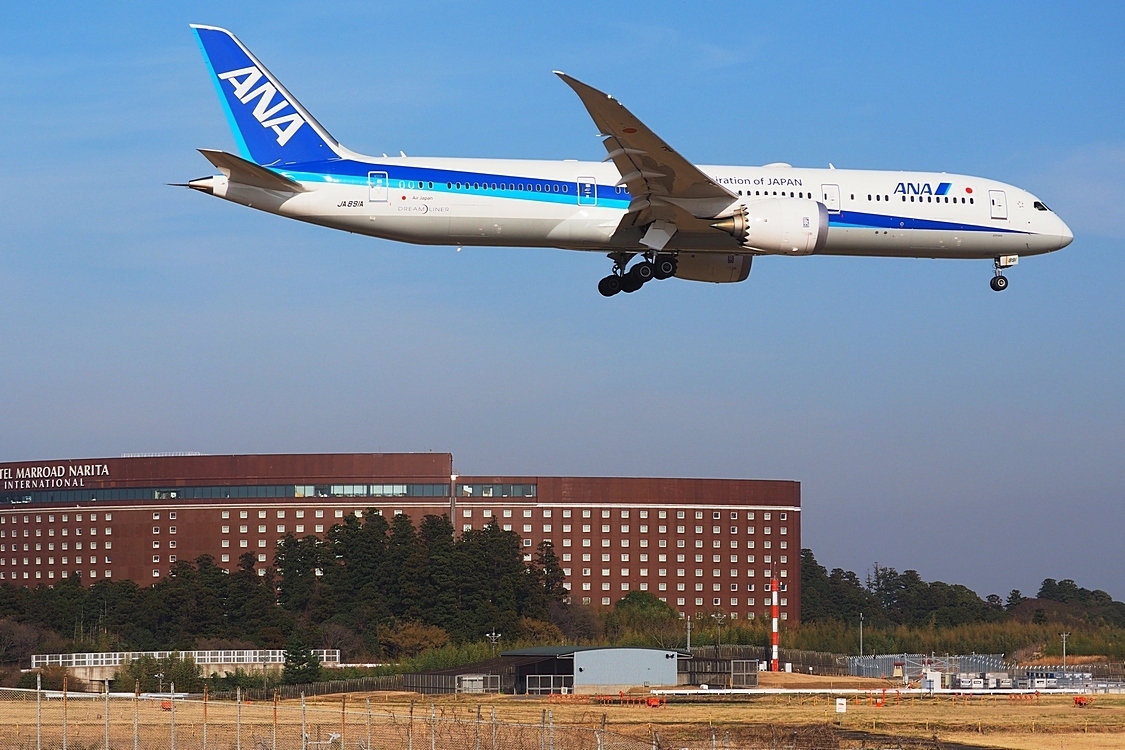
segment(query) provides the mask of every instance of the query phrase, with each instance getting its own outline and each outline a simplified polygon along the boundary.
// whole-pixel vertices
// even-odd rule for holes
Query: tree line
[[[373,510],[334,526],[324,538],[287,536],[277,546],[272,567],[259,574],[253,554],[244,554],[230,575],[208,555],[174,564],[169,575],[149,587],[128,580],[99,582],[84,588],[79,575],[32,589],[6,583],[0,587],[0,663],[11,662],[35,652],[70,650],[195,650],[241,648],[282,648],[295,639],[314,648],[341,648],[347,657],[371,661],[402,658],[443,644],[479,641],[488,631],[502,632],[506,639],[563,637],[548,621],[551,609],[565,608],[562,572],[550,543],[542,543],[528,562],[518,536],[493,525],[456,536],[447,516],[426,516],[417,528],[406,514],[389,520]]]
[[[610,608],[597,608],[569,603],[559,560],[549,542],[541,544],[527,560],[521,538],[494,525],[456,535],[448,516],[427,516],[416,526],[406,514],[387,518],[372,510],[332,527],[324,538],[287,536],[277,546],[272,566],[259,572],[254,555],[244,554],[229,574],[208,555],[175,564],[169,575],[149,587],[130,581],[99,581],[87,588],[77,576],[34,589],[0,584],[0,666],[25,661],[32,653],[127,650],[289,649],[313,673],[307,649],[340,648],[345,660],[451,666],[489,653],[480,647],[486,633],[501,632],[504,644],[589,643],[675,647],[686,644],[685,622],[673,608],[647,592],[633,591]],[[1073,580],[1046,579],[1035,598],[1024,597],[1019,591],[982,598],[963,585],[924,581],[917,572],[876,565],[864,578],[843,569],[826,570],[808,548],[801,552],[802,624],[784,623],[786,646],[855,654],[857,621],[863,613],[871,647],[892,651],[969,650],[992,652],[1033,646],[1051,630],[1046,623],[1064,620],[1080,626],[1072,652],[1107,653],[1125,651],[1125,605],[1101,591],[1080,588]],[[718,610],[695,620],[693,644],[732,643],[767,644],[769,620],[725,621]]]

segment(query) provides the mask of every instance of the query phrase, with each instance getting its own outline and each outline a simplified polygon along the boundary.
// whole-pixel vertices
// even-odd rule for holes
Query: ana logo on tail
[[[273,100],[278,89],[265,78],[257,67],[251,66],[219,74],[218,79],[230,82],[233,87],[233,94],[242,104],[247,104],[256,97],[259,98],[253,109],[253,115],[264,128],[270,128],[277,134],[277,143],[283,147],[306,122],[296,111],[285,115],[275,116],[291,105],[283,96],[275,106]],[[253,87],[261,81],[261,85],[254,89]]]

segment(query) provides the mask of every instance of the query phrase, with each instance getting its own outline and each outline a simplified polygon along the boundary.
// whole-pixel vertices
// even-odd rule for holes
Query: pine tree
[[[548,601],[561,602],[568,598],[569,592],[564,585],[566,578],[554,549],[552,541],[544,540],[538,544],[536,562],[538,569],[541,583],[545,595]]]
[[[320,677],[321,669],[319,659],[313,655],[301,637],[295,632],[290,638],[286,645],[285,654],[285,663],[282,677],[284,684],[305,684],[317,681]]]

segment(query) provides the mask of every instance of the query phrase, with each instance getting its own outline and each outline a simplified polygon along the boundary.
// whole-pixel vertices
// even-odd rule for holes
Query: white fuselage
[[[316,165],[316,171],[276,171],[303,184],[306,193],[277,192],[212,178],[209,191],[231,201],[284,216],[355,233],[420,244],[549,247],[594,251],[644,252],[639,233],[619,230],[631,200],[613,163],[554,161],[388,157],[378,159],[349,154],[348,158]],[[700,170],[737,195],[745,206],[766,198],[823,202],[829,213],[828,235],[820,254],[947,258],[987,258],[1048,253],[1066,246],[1073,237],[1063,221],[1026,190],[992,180],[942,173],[793,168],[783,164],[758,167],[699,166]],[[726,253],[745,251],[733,239],[719,232],[699,233],[680,232],[665,249]]]

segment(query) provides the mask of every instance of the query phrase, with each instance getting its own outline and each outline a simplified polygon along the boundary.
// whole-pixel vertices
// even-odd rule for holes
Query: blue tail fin
[[[327,160],[340,156],[339,145],[323,128],[231,32],[217,27],[192,25],[225,111],[241,155],[259,165],[274,166]]]

